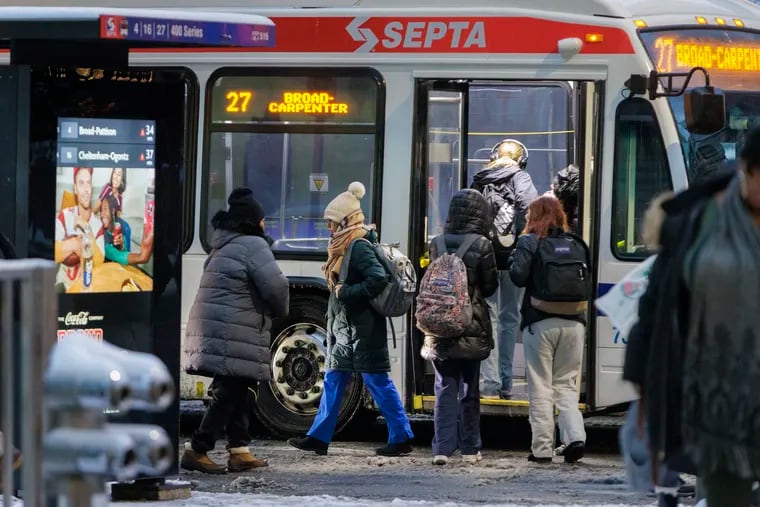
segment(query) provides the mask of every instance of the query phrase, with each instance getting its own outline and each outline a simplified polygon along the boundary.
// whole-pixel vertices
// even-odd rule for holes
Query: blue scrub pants
[[[362,378],[365,386],[373,398],[386,422],[389,434],[388,443],[397,444],[411,440],[414,436],[397,390],[388,373],[362,373]],[[351,372],[329,370],[325,373],[324,384],[324,389],[317,415],[307,435],[328,444],[331,442],[337,421],[343,397]]]

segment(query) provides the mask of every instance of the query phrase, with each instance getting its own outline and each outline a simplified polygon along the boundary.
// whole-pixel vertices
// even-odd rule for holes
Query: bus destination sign
[[[215,46],[264,47],[275,47],[275,25],[230,23],[207,21],[179,20],[111,15],[100,15],[100,35],[101,39],[187,44]]]
[[[377,83],[373,78],[366,76],[357,77],[315,76],[270,76],[224,76],[218,79],[213,88],[211,117],[213,122],[246,124],[262,122],[269,123],[287,122],[306,123],[374,124],[376,112]]]
[[[712,73],[753,73],[760,72],[760,42],[749,40],[740,40],[729,42],[716,38],[698,37],[679,37],[673,34],[656,37],[653,44],[653,56],[658,72],[675,72],[687,70],[696,67],[702,67]]]

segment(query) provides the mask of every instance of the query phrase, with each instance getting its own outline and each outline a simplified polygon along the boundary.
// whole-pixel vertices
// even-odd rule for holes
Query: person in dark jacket
[[[444,254],[457,252],[464,242],[471,238],[473,242],[462,258],[467,270],[468,292],[472,303],[473,315],[472,322],[463,336],[456,338],[438,338],[427,335],[421,353],[424,358],[433,362],[435,377],[434,439],[432,443],[433,465],[446,465],[455,450],[459,449],[462,454],[463,461],[474,463],[480,459],[480,403],[479,384],[480,362],[485,359],[493,348],[493,336],[486,298],[495,293],[498,287],[498,276],[491,242],[488,238],[490,212],[487,201],[480,193],[473,190],[461,190],[454,195],[450,203],[444,234],[434,239],[430,246],[430,257],[432,261]],[[460,397],[460,385],[464,390]]]
[[[483,362],[481,392],[483,398],[510,398],[513,378],[513,356],[519,328],[519,305],[524,291],[512,283],[508,271],[508,262],[510,253],[513,247],[505,247],[492,237],[497,267],[499,271],[499,290],[488,299],[495,342],[495,346],[488,359]],[[491,208],[491,220],[496,217],[500,208],[507,202],[514,205],[514,230],[517,234],[524,229],[528,206],[537,196],[537,191],[526,169],[528,158],[528,150],[521,142],[511,139],[505,139],[491,149],[491,162],[475,174],[471,188],[482,193],[486,198]],[[491,228],[492,221],[489,225],[489,233]]]
[[[559,424],[562,442],[565,446],[563,453],[565,462],[574,463],[584,456],[586,434],[582,415],[578,407],[579,398],[578,381],[581,371],[585,336],[586,314],[581,309],[585,302],[578,302],[578,309],[565,308],[571,303],[549,303],[556,308],[541,310],[534,307],[536,290],[534,285],[535,253],[541,240],[550,236],[563,236],[568,230],[567,219],[559,201],[553,197],[543,196],[534,201],[529,208],[528,223],[510,259],[510,275],[516,286],[527,287],[522,307],[522,325],[528,386],[529,416],[532,432],[532,452],[527,459],[537,463],[551,463],[554,452],[555,425],[554,420],[554,405],[559,412]]]
[[[365,186],[358,182],[352,182],[347,191],[340,194],[327,205],[324,215],[331,232],[327,263],[322,267],[330,292],[327,317],[328,355],[323,391],[317,416],[306,436],[288,440],[289,444],[299,449],[325,455],[332,439],[346,385],[353,373],[361,373],[365,385],[386,421],[389,433],[387,445],[376,450],[378,455],[396,456],[410,453],[413,434],[398,392],[389,375],[390,363],[387,340],[386,319],[373,310],[369,300],[380,294],[389,282],[389,274],[377,256],[374,246],[378,240],[374,225],[367,225],[359,202],[365,193]],[[345,253],[353,242],[345,281],[339,277]]]
[[[579,211],[580,181],[580,174],[579,167],[573,163],[567,167],[559,171],[556,177],[556,183],[554,186],[554,195],[561,203],[567,217],[568,224],[571,232],[579,234],[579,225],[578,221]]]
[[[646,420],[652,455],[674,470],[697,473],[704,482],[709,506],[749,505],[753,481],[760,478],[759,399],[754,393],[760,380],[760,321],[755,310],[760,299],[760,284],[751,282],[760,276],[760,130],[756,128],[747,134],[740,152],[739,169],[705,180],[658,205],[652,216],[660,215],[661,221],[652,220],[648,236],[659,240],[659,251],[651,271],[647,290],[639,302],[639,320],[629,333],[623,377],[638,387]]]
[[[250,188],[237,188],[229,195],[227,211],[220,211],[211,219],[214,230],[211,242],[212,249],[206,262],[198,291],[187,323],[185,353],[188,373],[214,377],[209,390],[212,398],[198,429],[186,446],[181,461],[182,468],[209,473],[224,473],[226,469],[230,471],[242,471],[267,465],[267,461],[254,457],[249,448],[250,387],[270,379],[270,331],[272,318],[287,316],[289,304],[289,284],[275,260],[270,248],[270,241],[264,232],[264,210],[253,197]],[[230,457],[226,467],[213,462],[206,454],[215,447],[216,435],[226,425]]]

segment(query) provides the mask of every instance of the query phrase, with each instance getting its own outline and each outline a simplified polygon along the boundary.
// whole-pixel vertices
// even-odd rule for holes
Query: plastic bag
[[[657,256],[653,255],[648,258],[631,271],[606,294],[595,301],[596,307],[609,318],[613,326],[619,330],[622,336],[627,337],[632,327],[638,320],[638,303],[640,298],[645,292],[648,286],[650,272]]]

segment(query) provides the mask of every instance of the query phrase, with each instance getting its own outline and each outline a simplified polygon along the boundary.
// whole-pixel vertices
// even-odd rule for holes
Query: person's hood
[[[448,234],[477,234],[488,236],[489,232],[491,219],[490,216],[491,212],[488,203],[481,193],[471,189],[467,189],[459,191],[455,194],[450,202],[447,220],[445,227],[444,232]]]
[[[235,238],[244,235],[239,232],[236,232],[224,229],[217,229],[213,232],[211,240],[210,245],[213,249],[220,249]]]
[[[515,162],[508,158],[506,158],[503,163],[501,163],[491,168],[485,168],[476,173],[472,182],[483,186],[489,184],[501,184],[507,181],[517,172],[521,170],[521,169]]]

